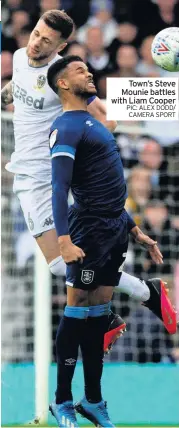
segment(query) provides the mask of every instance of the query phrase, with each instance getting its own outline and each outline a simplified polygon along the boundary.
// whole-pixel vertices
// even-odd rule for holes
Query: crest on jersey
[[[51,133],[50,138],[50,146],[51,150],[54,145],[56,141],[58,130],[59,129],[56,129]]]
[[[82,270],[81,279],[81,281],[85,284],[89,284],[93,282],[94,276],[94,271],[90,270]]]
[[[40,74],[37,78],[37,88],[40,89],[45,85],[46,81],[46,76],[41,74],[41,76]]]
[[[34,223],[31,217],[30,216],[30,212],[28,212],[28,221],[29,229],[32,231],[34,228]]]

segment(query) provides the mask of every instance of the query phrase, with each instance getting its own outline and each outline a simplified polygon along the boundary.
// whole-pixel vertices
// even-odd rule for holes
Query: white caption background
[[[178,78],[168,78],[107,78],[107,98],[106,102],[107,112],[107,120],[137,121],[160,120],[178,120],[179,116],[179,104],[178,97],[179,99],[178,86]]]

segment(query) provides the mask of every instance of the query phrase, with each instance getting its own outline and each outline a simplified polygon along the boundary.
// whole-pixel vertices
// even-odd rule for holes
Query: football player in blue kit
[[[64,113],[56,119],[51,128],[50,145],[52,160],[52,201],[54,218],[61,254],[67,265],[66,279],[67,291],[67,304],[58,329],[56,342],[57,356],[57,382],[56,399],[50,406],[50,410],[57,420],[60,427],[69,426],[78,426],[74,409],[80,413],[97,426],[110,427],[114,426],[110,420],[107,409],[101,393],[101,380],[104,354],[103,349],[104,336],[108,328],[112,294],[121,277],[128,246],[128,237],[130,233],[149,250],[151,256],[156,263],[162,263],[162,256],[156,242],[147,237],[142,232],[135,224],[124,208],[127,194],[120,155],[113,135],[98,121],[87,112],[87,99],[96,94],[93,78],[87,67],[78,56],[68,56],[54,63],[48,70],[48,82],[51,88],[60,96]],[[162,281],[158,279],[147,281],[150,286],[150,295],[145,303],[157,315],[167,324],[160,303],[162,295],[166,310],[174,328],[175,320],[174,310],[168,298]],[[85,394],[82,400],[73,407],[71,385],[80,346],[84,370]],[[74,204],[68,210],[68,194],[70,187],[74,198]]]

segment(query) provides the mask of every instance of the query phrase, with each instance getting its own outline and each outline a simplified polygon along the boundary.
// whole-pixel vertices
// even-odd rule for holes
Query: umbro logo
[[[65,360],[65,365],[66,365],[70,366],[75,365],[76,361],[75,359],[71,358]]]
[[[89,120],[87,120],[86,123],[88,126],[93,126],[93,123]]]

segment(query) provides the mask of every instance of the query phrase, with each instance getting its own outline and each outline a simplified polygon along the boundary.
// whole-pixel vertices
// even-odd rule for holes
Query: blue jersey
[[[122,164],[118,148],[113,135],[98,121],[86,111],[83,110],[67,111],[61,116],[56,119],[51,128],[50,143],[52,162],[52,169],[53,209],[55,224],[57,228],[58,235],[68,233],[64,226],[57,227],[56,223],[60,224],[60,217],[63,224],[67,206],[65,201],[65,209],[64,206],[64,200],[67,196],[70,186],[75,201],[75,205],[80,207],[105,216],[118,215],[124,207],[125,201],[127,196]],[[58,216],[59,220],[55,221]]]

